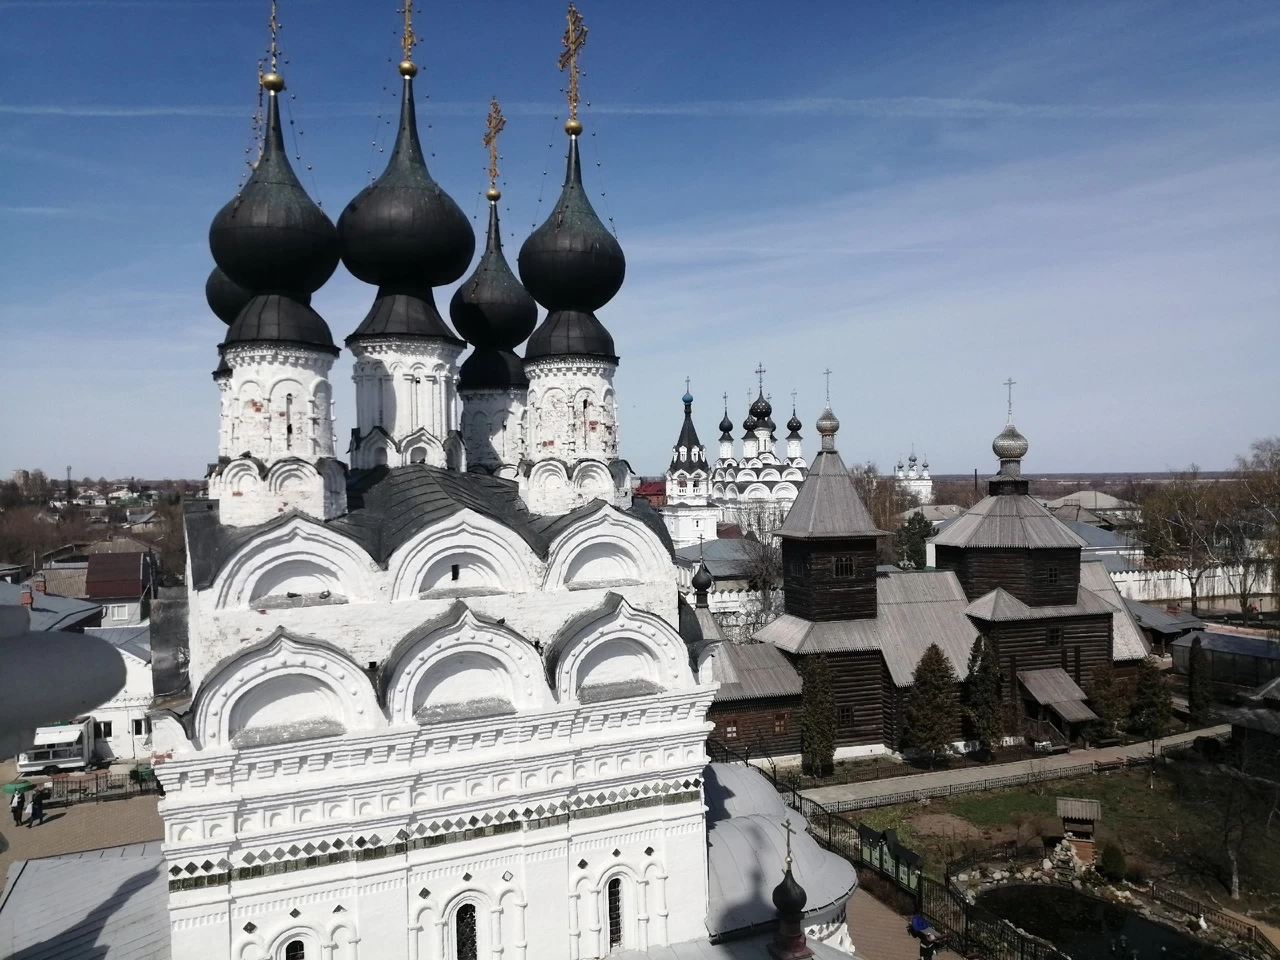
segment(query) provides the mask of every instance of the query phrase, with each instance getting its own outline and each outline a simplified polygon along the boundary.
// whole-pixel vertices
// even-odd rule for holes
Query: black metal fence
[[[99,773],[83,776],[74,775],[56,776],[42,783],[37,783],[37,789],[44,794],[46,806],[63,806],[85,801],[100,802],[127,798],[150,794],[164,794],[159,782],[154,776],[132,771],[128,773]]]

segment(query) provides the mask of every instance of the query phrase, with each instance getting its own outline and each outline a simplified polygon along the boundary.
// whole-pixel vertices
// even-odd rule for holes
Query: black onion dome
[[[336,230],[326,214],[309,198],[289,164],[280,126],[278,98],[274,90],[268,96],[267,126],[260,159],[240,193],[220,210],[210,226],[210,248],[217,264],[230,280],[255,294],[307,295],[321,287],[335,271],[339,256]]]
[[[798,418],[793,408],[792,417],[787,421],[786,426],[791,433],[798,433],[802,427],[802,423]]]
[[[770,402],[765,398],[761,392],[755,401],[750,406],[749,411],[752,417],[758,421],[770,421],[772,409]]]
[[[231,280],[219,267],[215,266],[208,277],[205,287],[206,300],[213,313],[227,325],[232,324],[244,307],[253,297],[252,292]]]
[[[753,416],[749,415],[744,421],[742,425],[743,429],[749,434],[753,432],[757,427],[757,421]]]
[[[511,388],[527,388],[528,384],[522,361],[514,352],[486,347],[477,347],[460,366],[458,390],[479,390],[486,389],[503,390]]]
[[[221,347],[224,348],[233,344],[265,341],[293,343],[325,350],[336,355],[340,352],[334,344],[327,323],[309,305],[289,296],[276,294],[265,294],[253,297],[233,322]]]
[[[526,360],[551,356],[581,355],[605,358],[613,362],[617,361],[613,339],[600,321],[591,312],[571,310],[557,310],[550,313],[529,339],[525,352]]]
[[[417,130],[411,78],[404,79],[399,130],[390,160],[382,175],[358,194],[342,211],[337,228],[342,260],[349,271],[360,280],[375,285],[404,284],[433,287],[451,283],[463,275],[475,250],[475,235],[461,207],[429,176]]]
[[[506,351],[512,350],[530,335],[537,323],[537,304],[511,270],[502,250],[499,219],[496,201],[490,201],[489,220],[486,248],[474,272],[456,291],[450,303],[450,316],[458,333],[478,348],[485,347]]]
[[[733,424],[728,415],[726,410],[724,415],[718,426],[718,427],[722,434],[731,433],[733,428]]]
[[[778,914],[782,917],[794,916],[802,914],[807,900],[807,893],[795,879],[789,862],[782,880],[774,889],[772,893],[772,899]]]
[[[520,278],[533,297],[549,311],[572,310],[590,313],[605,305],[620,290],[625,274],[625,258],[618,242],[596,215],[582,184],[577,135],[570,137],[566,179],[559,199],[549,218],[525,240],[518,257]]]
[[[696,592],[705,592],[710,590],[713,585],[713,578],[708,569],[704,561],[702,561],[692,578],[691,584]]]

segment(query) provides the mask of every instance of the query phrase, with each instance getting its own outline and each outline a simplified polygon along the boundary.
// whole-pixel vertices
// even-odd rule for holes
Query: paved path
[[[858,889],[850,899],[846,915],[848,930],[857,956],[877,960],[919,960],[919,942],[907,933],[908,918],[899,915],[886,905],[864,890]],[[939,960],[955,960],[957,955],[949,951],[940,951],[934,955]]]
[[[1126,746],[1075,750],[1069,753],[1008,763],[974,767],[817,788],[802,791],[803,795],[822,804],[831,804],[842,801],[881,797],[918,790],[929,789],[1055,769],[1068,768],[1088,763],[1113,761],[1128,758],[1142,758],[1150,755],[1151,745],[1149,741]],[[1230,725],[1221,725],[1164,738],[1160,743],[1162,749],[1191,742],[1198,737],[1229,734]]]

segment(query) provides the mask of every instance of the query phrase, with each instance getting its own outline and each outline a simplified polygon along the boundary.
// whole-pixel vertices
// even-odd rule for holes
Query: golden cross
[[[488,171],[490,182],[490,188],[494,188],[499,174],[498,167],[498,152],[497,143],[498,135],[505,127],[506,119],[501,112],[499,103],[495,97],[491,99],[490,108],[487,120],[487,130],[482,142],[489,150],[489,166]]]
[[[567,26],[561,43],[564,49],[558,60],[558,67],[562,72],[568,67],[569,73],[567,92],[570,120],[576,120],[579,101],[579,67],[577,59],[579,53],[586,42],[588,31],[583,22],[583,18],[571,1],[567,13]]]
[[[402,11],[404,18],[404,24],[402,36],[402,46],[404,59],[408,61],[412,59],[412,50],[418,41],[412,27],[412,0],[405,0]]]

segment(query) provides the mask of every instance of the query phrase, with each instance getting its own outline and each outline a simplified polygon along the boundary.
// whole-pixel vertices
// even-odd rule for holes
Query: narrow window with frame
[[[1060,580],[1060,568],[1055,565],[1047,567],[1046,571],[1047,583],[1052,586],[1059,584]]]
[[[840,706],[837,713],[838,719],[838,725],[842,728],[852,728],[854,725],[854,709],[850,706]]]
[[[854,557],[850,556],[837,556],[835,559],[835,567],[834,572],[836,577],[841,578],[851,578],[855,575],[856,565]]]
[[[738,735],[738,726],[736,722],[730,722],[725,725],[725,735],[726,739],[736,739]]]
[[[455,960],[478,960],[478,942],[476,908],[474,904],[468,903],[459,907],[455,916]]]
[[[1047,645],[1051,647],[1061,647],[1063,640],[1063,629],[1060,627],[1047,627],[1046,636]]]
[[[622,880],[618,876],[609,881],[607,888],[607,909],[609,946],[611,950],[623,945],[622,912]]]
[[[785,735],[788,731],[788,717],[786,713],[774,714],[774,733],[777,735]]]

